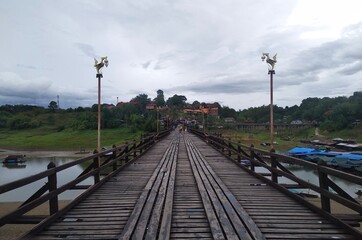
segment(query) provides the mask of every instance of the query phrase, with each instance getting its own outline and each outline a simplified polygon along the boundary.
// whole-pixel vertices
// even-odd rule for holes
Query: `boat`
[[[289,155],[303,159],[309,161],[317,163],[322,159],[326,164],[334,167],[338,167],[346,169],[361,171],[362,169],[362,153],[358,152],[334,152],[325,150],[321,150],[310,148],[306,148],[296,147],[289,150],[288,153]]]
[[[22,163],[26,162],[25,155],[7,155],[9,156],[5,157],[2,163],[6,164],[7,163]]]

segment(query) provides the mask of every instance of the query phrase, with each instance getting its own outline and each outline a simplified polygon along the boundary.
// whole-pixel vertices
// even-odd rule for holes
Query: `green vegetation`
[[[342,97],[330,98],[326,97],[322,98],[308,98],[303,100],[300,106],[294,105],[296,106],[281,108],[283,107],[274,106],[274,117],[275,123],[289,123],[295,120],[300,120],[304,122],[314,123],[322,129],[330,132],[337,131],[348,128],[352,128],[355,124],[359,124],[362,119],[362,92],[355,92],[351,97]],[[269,106],[261,106],[263,107],[250,108],[236,113],[228,113],[238,117],[237,118],[242,122],[249,122],[262,123],[269,122]]]
[[[307,139],[330,140],[337,137],[345,139],[350,139],[354,140],[358,142],[362,142],[362,124],[351,129],[344,129],[340,131],[329,132],[327,131],[322,131],[319,136],[315,136],[315,128],[294,129],[284,130],[276,133],[274,140],[278,143],[273,147],[278,151],[285,151],[290,149],[296,146],[305,146],[305,144],[299,141],[303,139]],[[262,146],[261,143],[270,143],[270,134],[268,130],[264,130],[245,132],[240,131],[231,129],[220,129],[217,131],[211,131],[213,132],[220,133],[226,138],[230,139],[234,141],[239,141],[243,144],[249,146],[253,144],[256,148],[268,150],[271,148],[268,146]]]
[[[0,130],[0,147],[8,149],[21,149],[44,150],[74,150],[85,149],[92,150],[97,148],[97,130],[83,130],[81,131],[67,130],[59,132],[55,131],[49,131],[45,129],[30,129],[26,130],[17,130],[13,131],[5,130]],[[101,131],[101,141],[103,146],[110,146],[114,144],[120,144],[124,142],[139,138],[142,133],[140,130],[136,132],[129,128],[119,128],[115,129],[105,129]]]
[[[234,139],[244,141],[245,144],[269,142],[269,131],[264,131],[244,133],[236,131],[238,123],[256,123],[269,124],[269,106],[264,106],[237,111],[227,106],[222,106],[218,103],[208,104],[195,101],[191,104],[187,103],[187,97],[175,94],[165,101],[163,90],[157,90],[157,96],[151,101],[147,94],[139,94],[126,103],[120,103],[117,107],[109,104],[102,104],[101,111],[102,145],[111,145],[135,138],[145,132],[156,132],[156,118],[161,120],[163,126],[169,126],[172,121],[182,119],[198,129],[198,124],[204,123],[208,130],[212,131],[226,129],[225,135]],[[0,148],[55,149],[64,149],[95,148],[97,137],[97,119],[98,105],[94,103],[92,107],[83,107],[60,109],[55,101],[51,101],[47,108],[25,105],[6,105],[0,106]],[[277,132],[275,138],[281,148],[286,148],[292,145],[300,145],[299,139],[308,139],[314,135],[314,127],[318,127],[321,135],[331,139],[337,137],[355,140],[362,143],[361,121],[362,117],[362,92],[355,92],[351,97],[321,98],[306,98],[299,106],[285,107],[274,106],[274,124],[291,124],[294,120],[294,124],[309,123],[312,128],[308,130],[286,131]],[[211,105],[213,110],[212,114],[201,114],[200,109]],[[288,141],[284,140],[287,135]],[[183,111],[186,107],[187,111]]]

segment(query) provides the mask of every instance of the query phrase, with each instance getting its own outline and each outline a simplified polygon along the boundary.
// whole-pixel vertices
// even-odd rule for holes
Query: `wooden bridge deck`
[[[32,239],[169,239],[352,239],[357,239],[344,230],[287,196],[241,169],[234,163],[196,137],[188,133],[180,134],[175,132],[160,141],[144,155],[125,167],[121,172],[42,231],[36,235],[26,236]]]

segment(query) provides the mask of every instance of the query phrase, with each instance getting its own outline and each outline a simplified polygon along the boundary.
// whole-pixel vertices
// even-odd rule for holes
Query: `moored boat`
[[[25,155],[8,155],[8,156],[4,158],[3,163],[22,163],[26,162]]]

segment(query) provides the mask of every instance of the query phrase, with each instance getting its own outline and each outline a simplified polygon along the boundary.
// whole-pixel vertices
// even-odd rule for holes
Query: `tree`
[[[51,101],[48,106],[49,109],[53,111],[57,109],[58,109],[58,105],[57,104],[55,101]]]
[[[134,99],[133,97],[130,102],[137,102],[141,104],[143,110],[144,108],[145,110],[146,105],[150,103],[151,101],[151,99],[147,97],[149,96],[146,94],[141,94],[137,95]]]
[[[192,103],[192,107],[195,109],[199,109],[201,105],[199,101],[195,100],[197,101],[195,101]]]
[[[162,90],[159,89],[157,92],[157,97],[153,100],[155,100],[157,106],[164,106],[165,104],[164,94]]]
[[[168,106],[176,108],[181,108],[185,106],[187,98],[185,96],[181,95],[178,95],[176,94],[172,97],[168,98],[167,102],[166,102]]]

